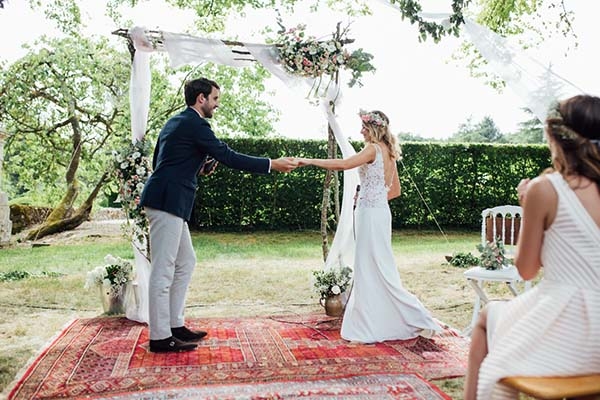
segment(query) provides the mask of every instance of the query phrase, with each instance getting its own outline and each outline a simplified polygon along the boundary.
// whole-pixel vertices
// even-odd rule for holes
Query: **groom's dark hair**
[[[215,82],[211,80],[204,78],[201,78],[185,82],[184,90],[185,100],[187,105],[190,106],[194,105],[196,102],[196,98],[202,93],[207,99],[211,92],[213,87],[220,90],[219,85]]]

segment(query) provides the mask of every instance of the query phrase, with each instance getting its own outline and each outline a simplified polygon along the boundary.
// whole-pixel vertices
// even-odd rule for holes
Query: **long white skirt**
[[[366,343],[415,338],[425,331],[440,331],[441,327],[434,321],[429,312],[414,295],[403,288],[392,250],[391,243],[391,215],[389,207],[379,208],[359,208],[355,209],[356,227],[356,248],[354,268],[354,281],[353,288],[346,306],[341,331],[342,339]]]

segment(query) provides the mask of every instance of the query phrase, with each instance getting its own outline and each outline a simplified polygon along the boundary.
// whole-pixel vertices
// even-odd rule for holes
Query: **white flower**
[[[96,287],[100,287],[105,291],[114,295],[120,293],[123,289],[123,285],[129,282],[133,279],[133,264],[129,261],[108,254],[104,259],[106,263],[104,266],[99,266],[88,272],[84,288],[89,289]]]
[[[126,161],[124,161],[120,163],[120,168],[125,169],[129,166],[129,163]]]
[[[332,285],[331,292],[336,295],[341,293],[341,290],[339,286],[338,285],[334,285],[333,287]]]
[[[110,254],[107,254],[104,258],[104,260],[107,264],[114,265],[119,263],[119,260],[115,257]]]

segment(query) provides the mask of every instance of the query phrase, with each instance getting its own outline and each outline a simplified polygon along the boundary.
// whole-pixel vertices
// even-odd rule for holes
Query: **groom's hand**
[[[298,163],[296,159],[291,157],[283,157],[271,160],[271,169],[277,171],[286,173],[291,171],[298,167]]]
[[[298,166],[301,167],[303,166],[307,166],[311,165],[310,160],[306,158],[297,158]]]
[[[207,158],[200,169],[199,173],[197,174],[200,176],[207,176],[212,174],[215,170],[219,163],[218,161],[211,157],[207,157]]]

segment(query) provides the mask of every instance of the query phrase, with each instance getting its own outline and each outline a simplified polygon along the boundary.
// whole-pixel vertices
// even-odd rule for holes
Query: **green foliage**
[[[475,266],[479,263],[480,259],[469,252],[458,252],[453,254],[449,262],[453,266],[461,268],[467,268]]]
[[[520,143],[524,144],[543,143],[544,141],[544,124],[536,117],[532,116],[532,118],[526,121],[519,123],[519,130],[512,134],[507,135],[506,138],[507,141],[513,143]]]
[[[352,52],[348,61],[347,62],[347,67],[351,72],[352,76],[350,81],[348,82],[348,86],[352,87],[357,84],[359,87],[363,87],[360,79],[365,72],[374,72],[375,68],[371,61],[373,59],[373,55],[366,52],[361,48]]]
[[[220,105],[212,120],[211,124],[219,136],[263,137],[274,131],[273,124],[279,120],[279,112],[274,110],[271,105],[266,99],[264,80],[271,75],[260,64],[253,68],[237,68],[219,65],[211,63],[207,63],[195,68],[183,69],[189,72],[188,80],[203,76],[216,81],[221,89]],[[179,103],[184,106],[183,94],[180,94]],[[166,122],[166,117],[162,122]]]
[[[49,39],[43,37],[25,56],[0,72],[0,120],[11,135],[7,141],[5,152],[7,161],[5,165],[10,196],[16,197],[31,192],[43,192],[48,189],[47,200],[54,202],[60,198],[66,187],[58,183],[76,179],[85,187],[94,184],[106,166],[106,156],[99,150],[116,137],[117,132],[125,133],[128,122],[123,116],[126,104],[129,75],[128,58],[124,53],[119,53],[110,48],[105,39],[95,40],[80,38]]]
[[[0,282],[15,281],[16,281],[29,278],[31,275],[29,272],[25,271],[17,271],[13,270],[5,273],[4,272],[0,272]]]
[[[11,198],[47,205],[56,204],[64,195],[67,173],[78,180],[82,193],[89,192],[99,177],[112,163],[111,151],[120,149],[130,136],[130,122],[128,98],[130,67],[129,53],[111,48],[105,39],[66,38],[60,39],[42,38],[24,57],[0,71],[0,122],[11,135],[7,141],[5,149],[5,188]],[[263,81],[268,74],[262,67],[235,69],[207,64],[198,69],[185,68],[175,71],[167,66],[165,59],[158,56],[152,59],[152,81],[151,104],[147,131],[149,140],[155,138],[167,119],[184,106],[182,86],[174,87],[167,77],[171,75],[183,82],[189,78],[204,75],[218,81],[222,88],[222,105],[214,118],[220,134],[241,134],[261,136],[273,131],[272,125],[278,115],[257,93],[263,94],[265,89]],[[117,183],[113,179],[106,187],[106,193],[116,192]],[[68,172],[74,166],[74,172]]]
[[[440,139],[423,137],[417,134],[414,134],[410,132],[400,132],[400,133],[396,135],[400,143],[411,142],[441,142],[442,140]]]
[[[41,273],[37,274],[33,274],[25,270],[12,270],[7,272],[0,272],[0,282],[11,282],[18,281],[35,277],[43,277],[41,278],[47,277],[54,278],[62,276],[62,273],[42,271]]]
[[[449,26],[444,26],[434,22],[424,20],[419,14],[422,10],[420,2],[416,0],[389,0],[393,4],[397,4],[402,14],[402,19],[407,18],[411,24],[417,23],[419,31],[419,40],[424,41],[429,35],[436,43],[440,41],[443,36],[450,34],[458,36],[460,32],[460,27],[464,22],[463,10],[467,7],[471,0],[452,0],[452,13],[449,18]]]
[[[41,0],[29,0],[30,7],[33,9],[40,7],[47,18],[55,23],[57,28],[68,35],[78,35],[81,23],[81,12],[78,0],[54,0],[46,2],[42,2]]]
[[[485,143],[505,143],[506,141],[503,135],[500,131],[491,117],[486,116],[478,123],[473,123],[470,117],[466,123],[461,124],[458,131],[449,138],[449,141],[454,142]]]
[[[343,267],[329,268],[314,270],[312,271],[314,282],[314,288],[320,296],[320,298],[325,298],[332,295],[337,295],[345,291],[349,287],[352,277],[352,269],[347,266],[343,266]]]

